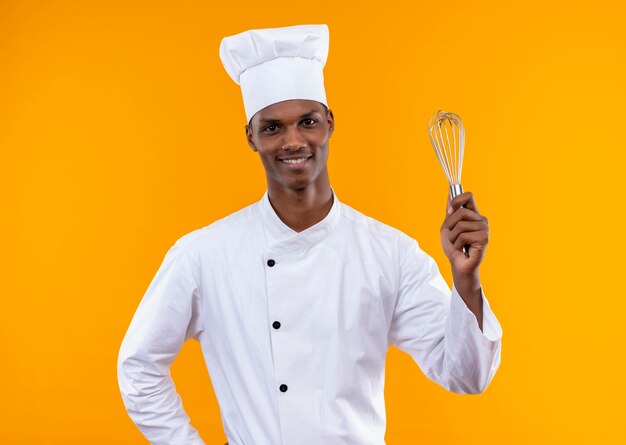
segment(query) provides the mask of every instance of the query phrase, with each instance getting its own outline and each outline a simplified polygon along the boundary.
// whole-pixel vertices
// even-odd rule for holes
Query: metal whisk
[[[452,199],[458,195],[463,193],[463,188],[461,184],[461,178],[465,139],[465,131],[460,117],[454,113],[439,110],[429,121],[429,130],[430,140],[433,147],[450,185],[450,195]],[[463,247],[463,253],[469,257],[469,244]]]
[[[465,138],[465,131],[460,117],[453,113],[440,110],[429,120],[429,130],[430,140],[433,147],[450,185],[450,191],[451,199],[464,192],[461,183],[461,177]]]

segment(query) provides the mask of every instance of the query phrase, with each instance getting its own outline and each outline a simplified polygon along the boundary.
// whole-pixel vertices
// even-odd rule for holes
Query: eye
[[[277,125],[273,124],[271,124],[267,126],[262,130],[265,133],[272,133],[276,131],[277,129]]]
[[[317,121],[314,119],[310,118],[306,118],[301,122],[306,126],[313,126]]]

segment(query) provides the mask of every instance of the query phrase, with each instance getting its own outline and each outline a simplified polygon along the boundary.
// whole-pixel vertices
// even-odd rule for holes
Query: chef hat
[[[241,86],[246,116],[248,123],[255,113],[269,105],[289,99],[305,99],[317,101],[327,105],[323,77],[323,68],[327,59],[329,43],[329,33],[327,25],[305,25],[264,29],[249,30],[223,39],[220,46],[220,57],[227,72],[234,81]]]

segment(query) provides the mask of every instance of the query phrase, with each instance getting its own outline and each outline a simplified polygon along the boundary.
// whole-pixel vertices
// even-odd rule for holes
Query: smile
[[[313,155],[308,155],[310,156],[306,156],[297,158],[283,159],[278,159],[282,162],[290,166],[291,167],[300,167],[304,165],[312,156]]]

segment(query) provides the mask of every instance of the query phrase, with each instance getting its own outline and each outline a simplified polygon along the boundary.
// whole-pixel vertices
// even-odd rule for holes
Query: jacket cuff
[[[460,326],[464,326],[471,330],[474,334],[482,338],[483,343],[488,347],[492,343],[501,339],[502,335],[502,327],[492,311],[485,295],[481,287],[481,295],[483,302],[483,331],[481,332],[477,319],[473,312],[469,309],[453,284],[451,299],[451,306],[450,317],[454,318],[454,325]]]

